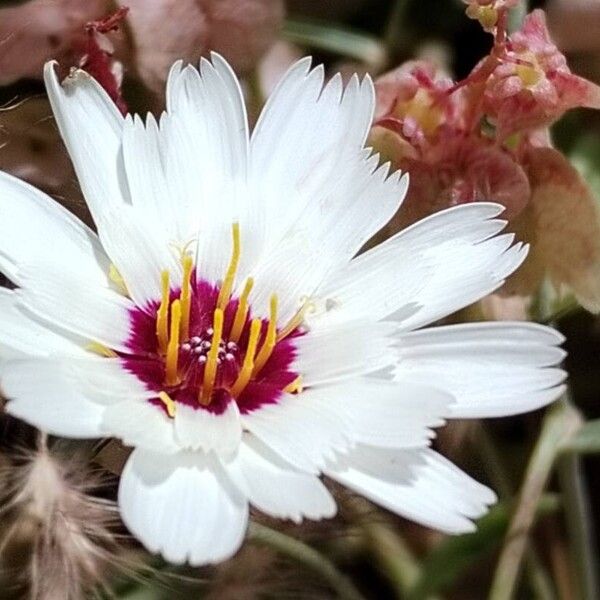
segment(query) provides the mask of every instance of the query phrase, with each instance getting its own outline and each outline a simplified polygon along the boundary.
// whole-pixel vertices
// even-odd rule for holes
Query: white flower
[[[448,418],[501,416],[532,410],[553,401],[561,392],[561,335],[543,326],[509,323],[454,325],[416,331],[497,289],[525,258],[526,248],[501,234],[500,206],[479,202],[440,212],[353,259],[360,249],[396,212],[409,182],[363,148],[372,117],[374,97],[371,79],[352,78],[344,91],[338,75],[323,87],[323,69],[304,59],[291,68],[270,99],[251,137],[238,82],[224,59],[215,55],[196,69],[176,64],[169,75],[166,113],[159,120],[122,117],[99,85],[84,72],[75,72],[60,86],[52,64],[46,66],[45,79],[54,112],[98,230],[97,235],[41,192],[6,174],[0,174],[0,267],[18,288],[0,290],[1,381],[9,412],[53,434],[70,437],[116,436],[135,448],[122,474],[118,499],[125,524],[148,548],[173,562],[212,563],[233,555],[243,540],[250,504],[269,515],[296,521],[332,517],[337,506],[318,476],[324,474],[400,515],[449,533],[469,532],[496,496],[429,448],[433,430]]]

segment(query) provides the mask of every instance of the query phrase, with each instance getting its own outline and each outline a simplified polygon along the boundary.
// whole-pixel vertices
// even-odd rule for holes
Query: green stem
[[[547,413],[544,419],[543,426],[527,468],[515,511],[500,556],[492,583],[489,600],[510,600],[514,595],[530,532],[538,503],[547,483],[554,463],[562,443],[573,435],[581,425],[580,415],[564,400],[555,404]]]
[[[558,462],[558,472],[568,531],[572,566],[575,575],[574,580],[578,589],[578,597],[584,600],[597,600],[600,596],[600,591],[598,575],[600,571],[594,539],[591,512],[587,493],[581,470],[581,460],[579,456],[572,453],[562,455]]]
[[[252,522],[249,527],[248,536],[249,542],[265,546],[275,550],[295,561],[321,576],[336,592],[339,598],[345,600],[364,600],[363,596],[355,587],[349,578],[340,572],[334,564],[326,557],[313,548],[302,542],[268,527]]]
[[[354,497],[344,504],[344,512],[351,515],[351,522],[355,524],[360,534],[360,541],[365,551],[369,553],[374,567],[385,577],[388,583],[394,591],[394,596],[399,599],[406,598],[420,578],[421,574],[421,566],[419,562],[414,556],[409,546],[397,530],[392,520],[380,510],[365,499],[360,497]]]
[[[494,440],[483,423],[479,423],[478,433],[478,446],[492,484],[497,491],[500,498],[508,501],[513,497],[514,493],[513,485],[507,471],[501,454],[498,449]],[[536,548],[531,547],[526,550],[525,557],[527,572],[531,585],[536,594],[536,597],[542,600],[554,600],[556,596],[552,581],[539,556]]]
[[[403,539],[394,532],[389,526],[384,523],[374,521],[369,523],[363,523],[362,527],[366,543],[375,561],[375,565],[386,578],[394,589],[396,598],[404,598],[417,582],[420,574],[420,568],[411,551]]]

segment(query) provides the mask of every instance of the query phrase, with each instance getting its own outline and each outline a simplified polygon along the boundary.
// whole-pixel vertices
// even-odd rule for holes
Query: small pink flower
[[[479,21],[483,28],[487,31],[492,32],[497,25],[500,12],[514,7],[518,4],[519,0],[463,0],[467,5],[466,13],[469,18]]]
[[[401,138],[416,148],[423,149],[436,138],[442,129],[460,127],[461,103],[463,97],[461,93],[449,94],[449,90],[454,86],[453,81],[441,72],[434,64],[427,61],[409,61],[398,68],[384,75],[376,81],[377,105],[375,116],[375,124],[398,134]]]
[[[18,5],[0,9],[0,38],[2,45],[0,56],[0,85],[9,84],[22,78],[40,78],[44,63],[51,58],[63,65],[80,67],[81,49],[86,43],[86,23],[103,17],[120,8],[130,7],[127,17],[128,36],[111,36],[111,41],[115,43],[114,57],[124,65],[125,72],[134,75],[161,100],[169,68],[176,58],[193,63],[211,50],[219,51],[228,58],[237,72],[246,73],[254,67],[276,37],[284,16],[283,0],[140,0],[86,0],[29,0]]]
[[[600,87],[572,73],[568,67],[566,59],[550,38],[543,11],[535,10],[525,18],[522,29],[511,36],[507,44],[507,51],[487,81],[484,103],[485,111],[496,121],[498,138],[502,140],[513,133],[549,125],[563,115],[567,110],[578,107],[600,108]]]
[[[410,173],[411,185],[401,211],[391,225],[396,228],[406,226],[437,211],[456,205],[489,200],[502,204],[506,209],[502,217],[512,220],[524,209],[531,195],[527,175],[511,154],[486,139],[472,135],[456,134],[446,138],[434,147],[422,158],[417,160],[408,158],[393,164]],[[380,150],[376,127],[371,136],[371,140]]]

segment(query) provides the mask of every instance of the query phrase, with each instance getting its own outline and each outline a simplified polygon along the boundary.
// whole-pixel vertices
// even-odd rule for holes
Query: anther
[[[277,341],[281,341],[290,334],[303,323],[306,315],[309,310],[314,309],[314,303],[309,300],[306,300],[296,314],[292,318],[283,328],[277,336]]]
[[[244,390],[251,378],[254,367],[254,359],[262,324],[260,319],[254,319],[251,324],[248,344],[242,367],[236,380],[230,390],[231,395],[234,397],[238,397],[240,393]]]
[[[183,275],[183,279],[180,297],[182,314],[181,319],[181,338],[186,339],[189,334],[190,312],[191,308],[191,277],[193,265],[193,258],[187,254],[182,257]]]
[[[94,353],[109,358],[114,358],[118,356],[117,353],[108,347],[98,342],[91,342],[86,346],[86,350]]]
[[[170,294],[169,273],[167,270],[161,272],[161,303],[157,312],[156,329],[159,350],[162,354],[166,354],[169,338],[169,326],[168,326]]]
[[[269,359],[277,342],[277,297],[274,293],[271,298],[270,305],[270,316],[265,339],[256,359],[253,374],[256,375],[264,366]]]
[[[204,378],[201,392],[199,396],[199,402],[206,407],[210,403],[217,372],[217,355],[222,335],[224,315],[222,310],[218,308],[214,311],[213,331],[213,335],[211,344],[211,348],[208,354],[204,374]]]
[[[283,392],[292,394],[293,393],[300,393],[303,391],[302,380],[302,376],[298,376],[298,377],[284,388],[283,387]]]
[[[217,308],[224,310],[229,301],[235,277],[239,263],[241,251],[240,236],[240,230],[239,223],[232,223],[232,254],[225,278],[220,289],[217,302]]]
[[[120,292],[126,296],[130,296],[125,282],[121,274],[118,270],[115,265],[111,263],[109,269],[109,278],[117,287]]]
[[[166,381],[167,385],[175,385],[179,383],[178,372],[178,362],[179,338],[181,319],[181,305],[179,300],[175,300],[171,307],[171,321],[170,336],[167,349],[166,366]]]
[[[175,415],[176,409],[176,405],[173,400],[166,392],[162,391],[157,395],[166,408],[168,416],[172,419]]]
[[[239,300],[230,335],[229,337],[232,339],[232,343],[238,342],[245,324],[248,312],[248,298],[253,286],[254,282],[253,278],[248,278],[246,282],[242,293]]]

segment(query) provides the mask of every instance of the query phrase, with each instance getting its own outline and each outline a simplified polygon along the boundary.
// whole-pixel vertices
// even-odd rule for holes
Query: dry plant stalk
[[[119,519],[113,502],[92,495],[107,483],[103,477],[91,471],[86,453],[78,450],[67,456],[65,452],[51,449],[43,439],[36,450],[25,450],[10,457],[0,466],[0,479],[3,483],[0,493],[0,518],[3,524],[0,530],[0,572],[7,574],[15,593],[24,593],[33,600],[81,600],[91,588],[106,587],[106,578],[111,566],[115,564],[118,547],[115,534]]]

